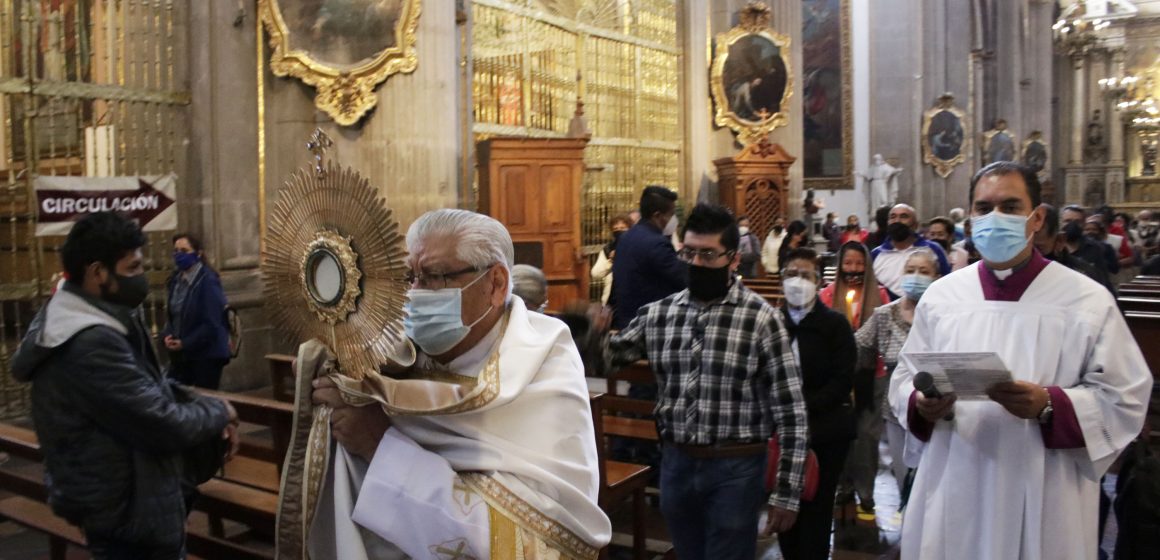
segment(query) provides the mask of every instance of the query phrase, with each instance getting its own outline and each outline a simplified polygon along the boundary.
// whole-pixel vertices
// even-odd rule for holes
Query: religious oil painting
[[[986,131],[983,135],[983,151],[984,163],[990,163],[998,161],[1017,161],[1017,147],[1015,133],[1009,129],[1005,120],[998,119],[991,130]]]
[[[767,6],[751,4],[741,14],[741,24],[716,38],[716,52],[711,71],[710,80],[713,97],[716,105],[716,123],[720,126],[727,126],[737,132],[741,143],[745,145],[759,141],[774,129],[787,123],[788,100],[792,92],[792,73],[788,60],[790,39],[769,29],[769,10]]]
[[[1039,173],[1046,169],[1049,157],[1049,152],[1047,144],[1043,137],[1042,132],[1038,131],[1032,131],[1024,142],[1022,148],[1022,163],[1030,168],[1037,173]]]
[[[729,57],[726,62],[724,72],[724,83],[729,99],[729,107],[741,120],[758,122],[780,111],[787,84],[786,66],[778,46],[765,37],[755,35],[743,38],[729,47]]]
[[[849,0],[803,0],[802,5],[802,30],[803,150],[804,176],[808,187],[828,189],[852,188],[853,159],[852,152],[852,74],[851,70]]]
[[[261,13],[273,51],[270,62],[271,70],[278,76],[292,76],[318,88],[315,104],[342,125],[353,125],[376,104],[374,88],[393,73],[413,71],[418,63],[414,49],[421,0],[259,0]]]
[[[932,165],[939,176],[945,178],[953,171],[954,167],[964,162],[969,144],[969,125],[962,110],[954,106],[954,96],[947,93],[942,95],[933,107],[924,113],[922,124],[922,134],[924,162]]]

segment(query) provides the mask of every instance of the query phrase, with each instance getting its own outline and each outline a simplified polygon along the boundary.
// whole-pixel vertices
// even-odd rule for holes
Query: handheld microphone
[[[926,398],[940,398],[943,396],[935,386],[933,377],[929,372],[921,371],[914,374],[913,382],[915,389],[921,393]],[[953,421],[954,417],[954,412],[952,410],[944,416],[944,420],[949,421]]]

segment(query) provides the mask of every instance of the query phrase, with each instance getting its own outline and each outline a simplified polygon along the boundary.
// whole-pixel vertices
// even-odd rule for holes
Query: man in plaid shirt
[[[683,236],[684,246],[679,255],[688,265],[688,289],[643,307],[629,325],[611,339],[608,351],[614,365],[647,358],[658,380],[658,399],[655,414],[663,449],[660,482],[661,508],[680,559],[751,559],[755,557],[758,517],[762,503],[767,440],[777,432],[782,450],[775,489],[768,502],[769,513],[763,536],[790,529],[796,519],[807,451],[807,418],[801,383],[791,346],[777,310],[737,281],[739,229],[728,208],[699,204],[689,216]]]

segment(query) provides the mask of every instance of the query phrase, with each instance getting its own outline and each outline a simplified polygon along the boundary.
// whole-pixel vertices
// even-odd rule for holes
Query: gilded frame
[[[931,165],[939,176],[944,179],[949,176],[956,166],[966,161],[966,156],[969,152],[971,143],[970,122],[966,117],[966,113],[954,105],[954,96],[949,93],[944,93],[938,100],[934,106],[924,112],[922,119],[921,138],[924,163]],[[961,137],[956,154],[938,154],[932,145],[930,132],[936,118],[945,123],[945,118],[940,118],[944,114],[948,114],[956,119]]]
[[[1022,144],[1020,155],[1020,161],[1025,165],[1030,167],[1037,173],[1041,173],[1049,169],[1050,161],[1050,150],[1048,142],[1044,139],[1041,131],[1035,130],[1030,133],[1027,138]],[[1041,163],[1034,163],[1030,161],[1029,149],[1034,144],[1042,147],[1043,158]]]
[[[775,129],[788,124],[788,102],[793,92],[793,73],[789,58],[791,39],[769,27],[770,9],[764,4],[752,2],[741,12],[741,24],[717,36],[715,43],[716,53],[710,71],[710,88],[715,107],[715,125],[728,127],[737,133],[739,142],[746,146],[760,141]],[[736,113],[729,102],[724,81],[725,68],[733,45],[746,38],[769,41],[778,49],[777,57],[785,71],[785,85],[776,111],[771,114],[763,109],[758,120],[746,119]]]
[[[283,16],[282,6],[288,0],[258,0],[260,18],[269,37],[271,52],[269,65],[272,72],[279,77],[290,76],[316,88],[315,106],[326,113],[340,126],[352,126],[377,104],[376,87],[395,73],[410,73],[416,69],[418,61],[415,49],[418,23],[421,10],[421,0],[398,0],[401,10],[395,25],[395,45],[379,49],[375,54],[348,67],[320,61],[309,51],[291,47],[292,33]]]
[[[1018,142],[1016,133],[1010,129],[1004,119],[998,119],[990,130],[985,131],[983,134],[981,162],[985,165],[993,162],[992,159],[991,149],[995,139],[1003,135],[1009,139],[1012,154],[1010,159],[1005,161],[1015,161],[1021,159],[1022,151]]]
[[[805,176],[805,155],[803,147],[803,173],[804,189],[832,190],[855,189],[853,151],[853,99],[854,95],[853,88],[851,28],[851,9],[850,0],[839,0],[840,45],[841,103],[841,128],[842,170],[839,176]],[[809,80],[803,59],[803,82]],[[804,98],[802,104],[807,103]],[[805,139],[803,130],[803,142]]]

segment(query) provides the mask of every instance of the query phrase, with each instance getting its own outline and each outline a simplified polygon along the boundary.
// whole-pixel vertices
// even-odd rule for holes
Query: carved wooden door
[[[588,277],[587,262],[581,255],[580,196],[584,168],[583,153],[587,141],[582,139],[545,139],[493,138],[479,143],[479,211],[495,218],[507,227],[515,244],[517,264],[528,264],[542,269],[548,281],[548,310],[560,311],[566,303],[577,299],[588,300]]]

